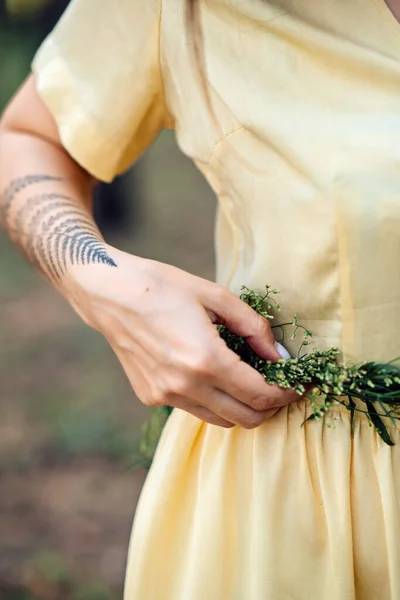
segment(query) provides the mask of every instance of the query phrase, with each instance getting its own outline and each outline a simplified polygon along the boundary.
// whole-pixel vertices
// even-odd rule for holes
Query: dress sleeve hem
[[[37,92],[55,120],[58,128],[61,143],[73,159],[90,174],[100,181],[109,182],[118,174],[118,167],[120,160],[120,146],[116,141],[100,132],[94,118],[82,105],[82,99],[78,97],[71,74],[61,58],[53,41],[49,37],[41,47],[35,57],[32,66]]]

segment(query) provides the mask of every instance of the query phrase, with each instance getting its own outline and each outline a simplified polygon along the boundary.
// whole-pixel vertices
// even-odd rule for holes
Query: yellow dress
[[[202,0],[202,15],[207,71],[213,107],[221,127],[216,127],[203,95],[199,75],[187,45],[183,0],[73,0],[63,19],[43,45],[34,62],[38,90],[56,120],[64,145],[75,159],[100,179],[109,180],[133,162],[163,127],[174,127],[181,150],[194,160],[217,194],[220,203],[216,239],[218,281],[238,293],[241,283],[260,290],[267,281],[282,289],[283,320],[297,312],[305,325],[313,331],[318,348],[339,347],[348,359],[386,361],[400,354],[400,28],[383,0]],[[357,418],[352,439],[348,414],[338,408],[327,420],[300,426],[309,408],[302,402],[284,409],[257,430],[226,430],[205,424],[183,412],[175,411],[166,427],[136,515],[127,570],[125,600],[400,600],[400,445],[387,447],[362,416]]]

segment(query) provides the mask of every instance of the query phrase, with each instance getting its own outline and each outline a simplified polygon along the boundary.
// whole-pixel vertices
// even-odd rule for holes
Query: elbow
[[[95,179],[79,165],[74,160],[68,153],[63,146],[60,139],[57,125],[53,117],[37,92],[33,74],[27,78],[27,79],[5,109],[0,118],[0,138],[5,133],[8,139],[10,133],[27,143],[38,142],[42,147],[53,148],[59,156],[63,156],[64,160],[64,164],[69,163],[72,170],[78,172],[88,185],[92,187],[97,183]]]
[[[12,131],[12,123],[9,117],[9,104],[0,115],[0,136],[3,132],[8,131],[6,132]]]

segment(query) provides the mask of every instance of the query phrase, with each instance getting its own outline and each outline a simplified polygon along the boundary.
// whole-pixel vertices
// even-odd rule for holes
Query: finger
[[[215,286],[211,289],[215,291],[203,298],[203,302],[206,309],[215,315],[215,321],[225,326],[234,333],[245,338],[249,344],[258,355],[268,360],[275,361],[279,360],[280,356],[268,320],[263,317],[232,293],[219,286]]]
[[[258,411],[251,408],[233,398],[221,390],[203,387],[198,389],[197,394],[197,401],[211,412],[217,415],[227,421],[235,424],[247,429],[253,429],[261,425],[267,417],[268,411]]]
[[[158,363],[138,344],[134,340],[130,340],[129,349],[123,347],[110,344],[126,375],[130,383],[133,390],[137,396],[144,404],[149,405],[156,404],[159,397],[159,391],[153,374],[157,371]],[[134,346],[134,352],[131,350]]]
[[[151,392],[145,376],[141,367],[137,360],[134,365],[129,355],[119,350],[112,346],[112,348],[125,373],[134,392],[139,399],[144,403],[147,398],[151,397]]]
[[[203,406],[190,404],[187,399],[179,396],[176,396],[170,399],[169,405],[182,410],[189,413],[193,415],[199,419],[210,424],[225,428],[233,428],[235,424],[221,417],[204,407]]]
[[[300,401],[300,396],[293,390],[283,389],[276,385],[271,385],[267,383],[262,375],[252,367],[243,361],[231,350],[226,350],[230,355],[224,354],[224,362],[216,366],[212,380],[213,385],[230,396],[254,409],[263,411],[271,408],[283,406],[287,404]]]
[[[275,409],[268,410],[264,413],[265,419],[266,420],[268,420],[275,416],[281,409],[282,408],[273,408]]]
[[[287,349],[282,346],[279,342],[276,342],[276,347],[282,359],[288,360],[292,357],[291,356],[287,350]]]

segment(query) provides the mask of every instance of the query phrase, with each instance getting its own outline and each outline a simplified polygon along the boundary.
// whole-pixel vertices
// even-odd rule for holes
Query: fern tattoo
[[[0,203],[0,223],[33,266],[43,272],[50,279],[57,280],[66,274],[71,265],[102,264],[113,267],[117,266],[108,253],[99,231],[95,225],[92,218],[76,200],[61,193],[42,193],[28,197],[21,197],[22,193],[30,187],[41,183],[62,181],[61,178],[48,175],[29,175],[12,181],[5,191]]]

